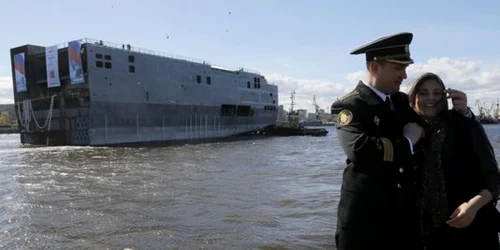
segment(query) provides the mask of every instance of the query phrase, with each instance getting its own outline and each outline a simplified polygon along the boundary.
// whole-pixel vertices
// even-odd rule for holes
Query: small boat
[[[314,136],[325,136],[329,133],[326,129],[322,128],[307,128],[304,124],[299,122],[299,116],[298,112],[293,109],[295,96],[295,91],[293,91],[291,95],[291,107],[288,113],[288,117],[287,121],[282,122],[272,125],[267,126],[264,130],[264,132],[270,135],[285,136],[307,136],[305,135]]]
[[[270,135],[285,136],[325,136],[329,133],[326,129],[322,128],[308,128],[304,126],[296,124],[290,123],[280,123],[282,124],[271,125],[265,128],[264,132]]]

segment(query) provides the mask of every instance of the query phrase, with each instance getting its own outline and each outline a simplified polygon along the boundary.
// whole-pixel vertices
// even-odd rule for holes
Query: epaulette
[[[345,101],[353,97],[355,97],[359,95],[359,94],[358,90],[354,90],[339,98],[332,104],[331,109],[331,113],[332,115],[336,115],[340,112],[345,109]]]
[[[358,90],[354,90],[338,99],[339,101],[343,101],[351,97],[359,95],[359,94]]]

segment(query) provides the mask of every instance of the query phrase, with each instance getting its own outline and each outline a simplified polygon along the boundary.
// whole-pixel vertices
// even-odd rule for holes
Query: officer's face
[[[381,91],[387,94],[391,94],[399,91],[403,80],[407,78],[406,69],[408,65],[406,64],[401,64],[389,62],[384,62],[386,63],[379,64],[379,67],[377,77],[377,84],[380,87]]]
[[[436,116],[444,109],[445,105],[446,98],[444,90],[441,84],[437,80],[431,79],[426,81],[421,84],[419,89],[416,94],[415,104],[415,109],[417,113],[425,117],[431,118]]]

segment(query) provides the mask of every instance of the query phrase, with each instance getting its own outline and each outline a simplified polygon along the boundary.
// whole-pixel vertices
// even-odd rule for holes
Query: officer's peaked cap
[[[374,41],[360,47],[352,51],[350,54],[355,55],[365,53],[367,61],[385,61],[403,64],[410,64],[414,63],[413,59],[410,56],[410,51],[409,46],[412,42],[413,34],[408,32],[400,33],[388,36],[382,37]]]

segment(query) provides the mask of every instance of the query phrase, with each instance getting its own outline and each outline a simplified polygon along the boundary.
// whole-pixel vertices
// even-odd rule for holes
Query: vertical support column
[[[107,145],[108,140],[107,125],[108,116],[107,118],[107,111],[105,114],[105,132],[104,130],[105,134],[105,142]]]
[[[139,118],[138,120],[139,116],[137,112],[136,114],[136,134],[137,138],[136,139],[139,143],[140,139],[140,137],[139,128],[140,130],[139,125]]]
[[[190,134],[189,139],[192,139],[193,137],[193,131],[194,129],[192,124],[193,122],[192,115],[190,115],[190,124],[189,128]]]

